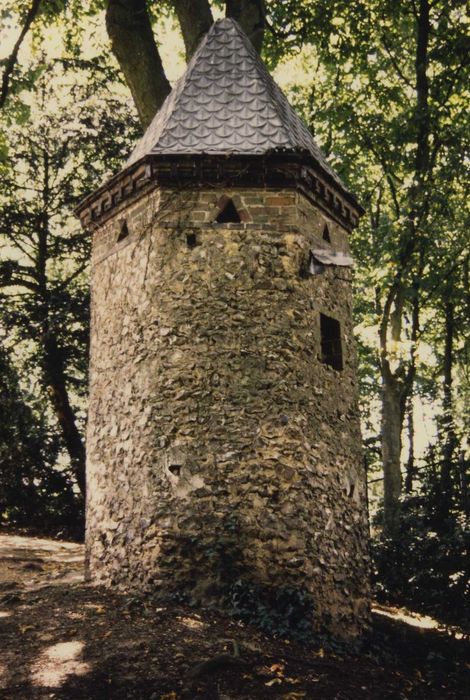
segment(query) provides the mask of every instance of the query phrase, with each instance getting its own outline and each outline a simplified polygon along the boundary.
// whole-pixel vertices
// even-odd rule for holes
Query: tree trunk
[[[255,49],[260,53],[262,48],[265,26],[265,5],[264,0],[226,0],[226,15],[236,20],[241,26],[250,39]]]
[[[201,40],[209,29],[213,22],[213,19],[208,0],[173,0],[173,5],[175,9],[181,29],[186,51],[186,59],[189,61]]]
[[[52,333],[47,331],[43,339],[44,347],[44,359],[43,357],[45,379],[52,405],[61,429],[66,448],[70,458],[71,468],[83,497],[86,495],[86,485],[85,468],[86,458],[85,447],[77,427],[75,414],[70,404],[65,379],[61,354],[56,339]]]
[[[417,36],[415,56],[416,100],[414,111],[416,130],[415,176],[413,183],[408,192],[405,222],[398,249],[396,274],[386,296],[380,323],[380,363],[382,379],[382,450],[384,477],[384,533],[391,536],[397,531],[400,517],[401,474],[400,461],[402,442],[401,438],[406,404],[412,388],[415,374],[415,355],[419,324],[419,300],[420,282],[425,261],[423,238],[419,235],[426,220],[428,209],[429,191],[426,186],[426,181],[432,170],[429,155],[430,124],[428,66],[429,61],[428,52],[430,31],[429,0],[420,0],[416,15],[417,25]],[[411,343],[411,351],[409,360],[400,359],[397,369],[392,372],[390,364],[389,334],[394,342],[400,342],[407,291],[411,275],[414,296],[413,303]],[[414,268],[418,248],[418,266]]]
[[[143,128],[147,127],[171,90],[171,86],[166,77],[153,33],[145,0],[108,0],[106,15],[106,25],[112,48],[129,87]],[[191,57],[199,43],[212,24],[213,18],[208,0],[173,0],[172,4],[178,17],[185,45],[187,60]],[[263,41],[265,22],[265,7],[264,0],[226,0],[226,14],[238,21],[251,40],[256,50],[260,53]]]
[[[402,402],[402,395],[398,383],[391,372],[385,370],[382,374],[382,401],[381,434],[382,457],[384,478],[384,519],[383,523],[384,535],[393,536],[398,529],[400,516],[400,498],[402,490],[401,464],[402,430],[403,421]]]
[[[0,92],[0,108],[1,110],[4,106],[8,96],[10,84],[10,80],[18,60],[18,54],[26,35],[30,29],[40,9],[41,0],[32,0],[31,5],[26,15],[22,29],[10,55],[4,62],[4,71],[2,77]]]
[[[453,346],[455,329],[454,314],[454,304],[450,301],[446,301],[444,306],[445,328],[445,338],[443,372],[443,407],[442,430],[443,447],[440,474],[440,516],[443,521],[447,519],[451,508],[452,496],[452,479],[453,459],[457,441],[454,428],[452,392],[453,372]],[[450,296],[452,290],[448,289],[446,296]]]
[[[470,517],[470,503],[469,492],[468,477],[470,466],[470,461],[465,459],[465,454],[461,452],[458,459],[460,488],[460,497],[462,509],[465,515],[467,522]]]
[[[39,214],[36,265],[35,273],[38,286],[38,306],[41,328],[42,358],[42,369],[44,376],[44,381],[48,391],[52,406],[60,426],[71,464],[71,468],[84,499],[86,492],[85,463],[86,459],[85,448],[76,424],[75,414],[70,404],[66,385],[63,361],[57,340],[50,328],[50,317],[49,294],[47,274],[47,264],[49,256],[49,249],[48,242],[49,238],[50,174],[50,157],[47,151],[43,149],[43,188],[42,192],[43,208]]]
[[[414,438],[414,423],[413,400],[413,392],[410,390],[410,398],[408,408],[407,435],[408,433],[408,457],[406,465],[405,492],[411,494],[413,487],[413,481],[415,473],[415,461]]]
[[[106,15],[106,27],[111,40],[112,48],[131,91],[140,120],[144,129],[148,126],[172,88],[166,77],[156,43],[154,38],[145,0],[108,0]]]

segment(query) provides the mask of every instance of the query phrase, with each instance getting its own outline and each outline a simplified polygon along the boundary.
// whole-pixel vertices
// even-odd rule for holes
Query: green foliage
[[[313,610],[312,600],[305,591],[298,588],[266,586],[252,580],[242,558],[243,546],[242,542],[243,536],[237,516],[232,513],[225,518],[219,533],[211,546],[205,548],[210,567],[215,573],[220,585],[224,606],[236,619],[254,624],[269,634],[301,640],[311,639],[311,622]]]
[[[19,382],[19,378],[13,366],[9,353],[0,344],[0,522],[5,525],[30,528],[37,532],[72,537],[81,537],[83,530],[83,519],[82,504],[73,492],[73,482],[67,470],[55,469],[59,446],[56,437],[49,432],[40,405],[32,408],[32,399],[26,404]]]
[[[206,529],[212,533],[210,540],[205,532],[204,538],[192,537],[185,542],[185,558],[193,561],[195,570],[203,570],[211,585],[207,588],[208,604],[215,598],[226,611],[236,619],[255,625],[269,634],[301,640],[312,639],[312,625],[313,603],[311,598],[303,589],[286,586],[271,586],[254,581],[245,561],[244,552],[247,548],[246,535],[240,523],[240,519],[235,511],[224,516],[221,520],[215,519]],[[192,600],[190,595],[182,596],[180,591],[175,591],[172,596],[174,600]]]
[[[83,462],[83,438],[88,356],[89,295],[87,275],[90,253],[90,235],[82,230],[72,211],[78,202],[120,166],[136,133],[136,123],[115,81],[115,71],[108,66],[103,58],[77,60],[69,58],[52,61],[42,52],[24,68],[17,69],[15,86],[6,110],[1,115],[0,126],[3,130],[2,189],[0,196],[0,278],[1,328],[7,333],[9,345],[16,345],[14,361],[35,385],[42,408],[40,423],[37,413],[32,413],[32,421],[39,421],[35,428],[54,442],[56,471],[49,471],[47,485],[51,495],[56,492],[65,472],[69,483],[73,476],[70,471],[62,471],[71,463],[76,477]],[[20,86],[22,73],[36,73],[31,95],[26,97],[24,90],[16,97],[15,88]],[[75,511],[81,507],[80,499],[68,483]],[[62,506],[59,498],[56,502],[56,515],[61,517]],[[34,480],[31,484],[39,491],[44,487]],[[24,118],[17,118],[22,109]]]
[[[238,579],[229,588],[227,595],[227,602],[228,608],[236,619],[259,626],[264,632],[277,636],[291,638],[301,641],[312,640],[312,619],[314,608],[311,597],[301,589],[289,587],[269,587],[243,579]]]
[[[443,495],[434,450],[430,450],[424,463],[421,487],[403,501],[400,528],[393,538],[385,538],[378,535],[372,539],[375,588],[378,600],[401,604],[435,616],[440,620],[466,628],[470,626],[470,535],[466,513],[468,494],[462,488],[461,476],[468,470],[468,464],[454,462],[452,471],[454,476],[450,508],[443,514]]]

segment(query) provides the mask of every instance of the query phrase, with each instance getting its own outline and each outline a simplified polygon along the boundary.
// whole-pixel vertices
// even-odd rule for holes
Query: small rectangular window
[[[341,327],[339,322],[335,319],[320,313],[321,347],[321,356],[322,362],[336,370],[341,371],[343,368],[342,345],[341,338]]]

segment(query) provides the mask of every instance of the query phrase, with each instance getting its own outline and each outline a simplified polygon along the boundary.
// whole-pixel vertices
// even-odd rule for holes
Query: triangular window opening
[[[125,220],[121,222],[120,230],[117,238],[117,242],[119,242],[123,240],[129,236],[129,230],[126,222]]]
[[[329,243],[331,243],[331,239],[329,229],[327,224],[325,224],[322,235],[323,239],[324,240]]]
[[[232,199],[229,199],[220,212],[216,218],[216,223],[240,223],[241,221],[240,217]]]

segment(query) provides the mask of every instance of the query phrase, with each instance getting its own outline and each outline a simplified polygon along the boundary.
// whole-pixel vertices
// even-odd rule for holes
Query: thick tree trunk
[[[384,478],[384,516],[383,527],[385,535],[392,536],[398,530],[400,515],[400,498],[402,490],[401,464],[402,430],[403,423],[402,396],[398,383],[389,371],[383,371],[382,376],[382,401],[381,434],[382,458]]]
[[[213,22],[213,19],[208,0],[173,0],[173,5],[175,9],[181,29],[186,51],[186,59],[189,61],[201,40],[209,29]]]
[[[249,37],[255,49],[260,53],[263,42],[265,26],[265,5],[264,0],[226,0],[226,15],[236,20],[242,27],[245,32]]]
[[[112,48],[130,89],[143,127],[147,127],[171,90],[171,86],[166,77],[153,34],[145,0],[109,0],[106,15],[106,27],[111,40]]]
[[[108,0],[106,15],[106,25],[112,48],[129,87],[141,122],[144,129],[148,126],[172,89],[166,77],[153,33],[147,7],[146,0]],[[187,60],[192,56],[199,43],[213,22],[212,14],[208,0],[173,0],[172,4],[178,17],[185,44]],[[239,22],[250,38],[257,51],[261,51],[264,36],[265,18],[265,9],[264,0],[227,0],[226,5],[226,14]]]
[[[420,317],[419,312],[420,308],[419,289],[424,260],[421,254],[419,267],[413,285],[414,291],[410,339],[411,343],[410,357],[407,363],[401,362],[396,370],[392,372],[388,355],[388,346],[387,333],[390,326],[392,341],[400,342],[402,331],[400,319],[390,312],[390,294],[385,306],[380,330],[382,391],[382,422],[381,426],[382,454],[384,477],[384,533],[390,536],[398,530],[400,515],[400,498],[402,490],[401,461],[402,439],[407,403],[411,404],[416,370],[416,345],[419,331]],[[410,445],[405,486],[407,493],[411,492],[414,467],[414,429],[412,408],[410,404],[409,425],[409,441]],[[395,293],[399,307],[402,288]],[[401,307],[400,318],[403,312]]]

